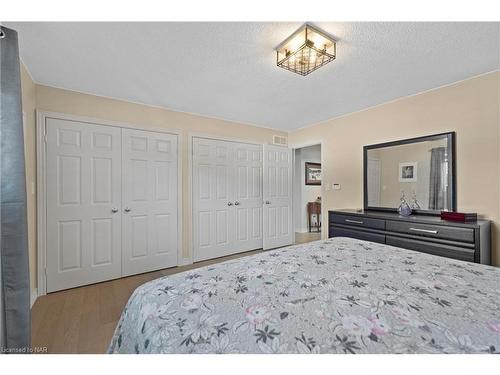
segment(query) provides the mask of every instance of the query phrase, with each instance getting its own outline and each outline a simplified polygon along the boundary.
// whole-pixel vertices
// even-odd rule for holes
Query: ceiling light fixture
[[[280,67],[304,76],[333,60],[336,58],[336,41],[329,35],[315,27],[305,24],[289,37],[276,48],[277,56],[277,65]]]

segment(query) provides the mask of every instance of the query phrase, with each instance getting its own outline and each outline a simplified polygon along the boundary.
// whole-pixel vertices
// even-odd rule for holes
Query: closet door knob
[[[114,207],[111,209],[112,214],[113,213],[117,213],[118,212],[118,208]]]
[[[132,210],[128,207],[127,207],[123,210],[126,212],[130,212]]]
[[[234,204],[232,202],[228,202],[227,204],[228,206],[232,206]]]
[[[236,206],[240,205],[240,202],[239,201],[235,201],[234,204]]]
[[[267,205],[271,204],[271,202],[266,200],[265,203]]]

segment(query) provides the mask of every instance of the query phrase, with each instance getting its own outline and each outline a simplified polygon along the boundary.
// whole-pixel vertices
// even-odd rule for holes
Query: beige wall
[[[295,144],[323,141],[323,188],[322,197],[325,223],[327,210],[337,208],[362,208],[362,149],[364,145],[449,131],[457,131],[457,194],[459,210],[477,212],[484,217],[494,221],[493,238],[494,242],[493,263],[500,266],[500,246],[498,224],[500,220],[500,72],[496,72],[345,116],[289,133],[290,143]],[[188,114],[34,84],[22,65],[21,72],[23,96],[23,108],[26,114],[26,156],[31,287],[36,288],[36,206],[35,195],[31,193],[31,184],[36,179],[35,126],[35,109],[57,112],[142,125],[144,128],[159,127],[181,131],[183,190],[183,233],[182,240],[183,256],[188,257],[190,214],[187,192],[188,180],[188,134],[194,132],[266,143],[271,142],[273,134],[286,134],[278,131]],[[325,184],[342,184],[342,190],[326,191]]]
[[[188,205],[188,133],[195,133],[240,139],[262,143],[271,143],[273,134],[286,135],[284,132],[227,121],[209,118],[143,105],[65,90],[40,85],[36,85],[34,90],[28,80],[28,76],[24,76],[26,91],[35,93],[34,101],[30,95],[29,99],[23,94],[23,104],[35,102],[37,110],[56,112],[139,125],[144,128],[161,128],[181,131],[183,201],[182,206],[183,221],[182,225],[183,233],[181,244],[184,257],[189,257],[189,235],[191,215]],[[33,130],[26,138],[27,169],[30,176],[35,174],[35,139]],[[34,231],[31,242],[33,246],[30,252],[30,265],[32,272],[32,286],[36,285],[36,239]],[[29,222],[36,226],[36,203],[33,196],[29,201]],[[31,125],[34,129],[34,116]]]
[[[35,129],[35,114],[36,86],[22,63],[21,66],[21,79],[22,103],[25,122],[24,126],[25,130],[25,153],[26,175],[27,204],[28,216],[28,234],[29,256],[30,280],[30,285],[32,292],[36,287],[37,280],[36,275],[37,258],[36,255],[36,200],[35,189],[36,174]]]
[[[444,87],[337,118],[290,133],[289,140],[292,145],[323,140],[323,202],[325,223],[327,209],[344,208],[361,208],[363,204],[362,175],[362,147],[365,145],[450,131],[456,131],[457,169],[457,198],[458,210],[476,212],[485,218],[493,220],[493,263],[500,266],[500,243],[499,238],[500,206],[499,172],[500,124],[500,72],[494,72]],[[325,190],[325,184],[341,183],[341,190]]]

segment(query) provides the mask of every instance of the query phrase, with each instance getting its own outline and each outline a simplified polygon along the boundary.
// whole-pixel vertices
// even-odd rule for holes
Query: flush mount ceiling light
[[[336,42],[332,37],[315,27],[305,24],[289,37],[276,48],[277,54],[277,65],[280,67],[304,76],[333,60],[336,58]]]

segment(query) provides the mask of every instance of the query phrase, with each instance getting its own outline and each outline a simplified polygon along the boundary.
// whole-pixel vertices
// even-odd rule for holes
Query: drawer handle
[[[412,231],[422,232],[434,234],[436,234],[439,232],[436,230],[431,230],[415,228],[408,228]]]
[[[363,221],[359,221],[355,220],[345,219],[345,222],[360,224],[363,224]]]

